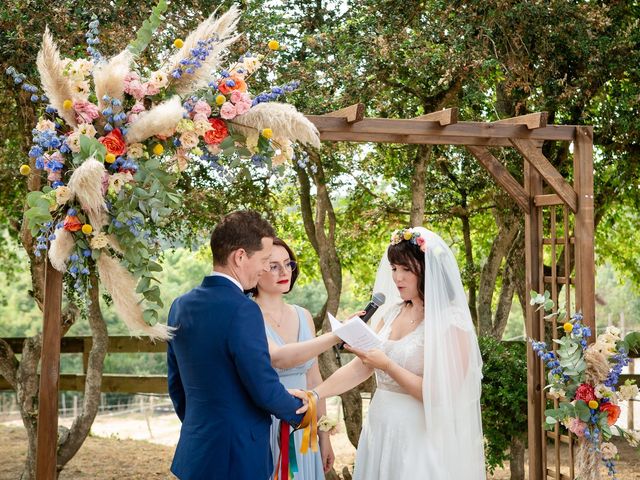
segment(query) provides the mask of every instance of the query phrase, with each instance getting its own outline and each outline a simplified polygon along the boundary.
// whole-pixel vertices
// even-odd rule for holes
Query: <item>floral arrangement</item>
[[[599,478],[599,461],[604,462],[611,477],[615,478],[615,460],[617,456],[617,447],[609,441],[614,435],[625,437],[631,446],[638,447],[640,443],[640,432],[625,430],[615,424],[620,414],[619,403],[638,396],[638,388],[633,381],[628,380],[619,387],[619,377],[623,369],[629,362],[628,352],[630,348],[636,348],[637,334],[629,334],[623,341],[618,328],[611,326],[589,346],[588,339],[592,334],[590,328],[582,324],[583,317],[579,312],[561,325],[563,336],[554,340],[558,348],[550,351],[544,342],[530,339],[533,350],[543,360],[548,371],[547,375],[549,396],[559,401],[558,407],[545,410],[545,429],[551,430],[559,423],[579,438],[579,449],[577,457],[579,478],[585,480]],[[554,304],[548,292],[541,294],[531,291],[531,304],[550,311]],[[563,311],[549,314],[547,318],[556,315],[560,318],[567,316]]]
[[[156,261],[162,249],[156,231],[182,203],[182,196],[173,188],[180,175],[187,175],[191,164],[210,166],[213,170],[250,165],[278,165],[293,158],[293,142],[320,147],[318,129],[291,105],[276,102],[299,86],[296,81],[253,96],[249,89],[250,78],[268,56],[281,48],[276,40],[269,41],[266,56],[247,53],[225,67],[227,50],[239,37],[236,31],[240,11],[234,6],[218,18],[213,14],[184,39],[174,39],[163,63],[153,72],[142,71],[135,61],[150,42],[168,4],[161,0],[128,48],[108,60],[99,53],[99,23],[96,18],[88,25],[86,58],[63,58],[49,31],[45,30],[37,62],[42,91],[25,81],[25,76],[12,67],[6,72],[44,108],[33,133],[33,146],[29,152],[30,162],[20,167],[21,175],[45,175],[48,181],[42,190],[28,193],[26,219],[36,241],[35,256],[47,253],[53,267],[64,273],[71,292],[86,300],[90,272],[95,271],[112,298],[116,310],[131,330],[167,340],[171,334],[167,327],[156,323],[162,303],[154,274],[162,269]]]
[[[425,252],[426,245],[425,240],[417,229],[413,228],[407,228],[405,229],[399,229],[392,232],[391,239],[390,241],[391,245],[396,245],[403,241],[408,241],[413,244],[419,246],[421,251]]]

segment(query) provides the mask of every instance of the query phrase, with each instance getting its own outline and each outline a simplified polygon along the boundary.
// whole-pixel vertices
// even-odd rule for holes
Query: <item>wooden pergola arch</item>
[[[563,304],[568,313],[582,311],[585,323],[595,333],[594,200],[593,193],[593,131],[591,126],[547,125],[547,114],[542,112],[491,122],[458,122],[458,109],[451,108],[410,119],[364,118],[364,105],[357,104],[322,116],[306,116],[317,127],[322,141],[337,141],[412,144],[453,145],[464,146],[511,197],[523,212],[525,217],[526,291],[544,291],[547,285],[556,304]],[[62,281],[61,274],[48,264],[46,271],[42,363],[41,368],[37,460],[37,479],[55,479],[57,425],[57,403],[60,351],[60,328]],[[528,433],[529,479],[534,480],[553,478],[559,480],[574,480],[573,438],[561,433],[557,424],[554,431],[543,431],[543,413],[548,399],[544,391],[545,377],[541,362],[529,347],[527,351],[528,379]],[[562,176],[543,154],[542,147],[545,141],[573,143],[573,186]],[[515,147],[523,158],[524,185],[520,184],[491,152],[488,147]],[[557,330],[555,317],[547,319],[530,304],[527,297],[526,336],[539,340],[544,339],[546,327],[550,326],[555,338]],[[560,451],[562,443],[569,445],[569,459],[563,466]],[[545,261],[551,269],[545,272]]]

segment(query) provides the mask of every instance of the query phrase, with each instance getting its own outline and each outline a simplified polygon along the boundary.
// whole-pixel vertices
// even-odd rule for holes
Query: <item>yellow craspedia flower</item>
[[[26,176],[30,174],[31,170],[31,168],[29,165],[23,164],[20,168],[19,170],[21,175],[22,175]]]
[[[563,328],[566,333],[568,333],[572,332],[573,328],[573,324],[569,322],[567,322],[563,324]]]
[[[184,42],[182,39],[178,38],[174,40],[173,45],[174,47],[179,49],[183,47],[184,46]]]
[[[91,225],[89,224],[84,224],[81,229],[83,234],[87,235],[91,234],[93,231],[93,229]]]
[[[599,407],[599,403],[595,400],[590,400],[592,401],[589,401],[588,405],[590,409],[594,409],[594,410],[598,408]]]
[[[160,155],[164,152],[164,147],[160,144],[156,144],[153,148],[153,152],[154,154],[159,156]]]
[[[408,241],[411,240],[412,236],[412,232],[408,230],[406,230],[403,234],[403,236],[404,240]]]
[[[115,162],[116,158],[115,154],[109,153],[105,155],[105,161],[110,164]]]
[[[268,43],[268,48],[273,51],[278,50],[279,50],[280,46],[279,42],[276,40],[270,40]]]
[[[220,94],[218,95],[217,95],[215,99],[216,105],[220,106],[224,104],[226,102],[226,98],[225,95]]]
[[[70,109],[73,107],[73,103],[72,100],[68,99],[66,99],[63,103],[63,108],[66,109]]]
[[[261,133],[263,137],[267,139],[271,139],[273,135],[273,132],[271,128],[264,128]]]

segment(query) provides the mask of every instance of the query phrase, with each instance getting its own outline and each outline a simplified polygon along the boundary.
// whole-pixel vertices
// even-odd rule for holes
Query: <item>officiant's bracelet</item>
[[[316,401],[319,402],[320,400],[320,399],[319,395],[315,389],[309,390],[315,395],[316,399]]]

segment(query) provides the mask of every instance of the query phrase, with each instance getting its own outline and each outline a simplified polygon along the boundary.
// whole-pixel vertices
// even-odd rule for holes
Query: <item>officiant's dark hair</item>
[[[217,224],[212,233],[210,243],[214,265],[226,266],[229,255],[234,251],[241,248],[245,250],[249,256],[258,251],[262,250],[262,238],[275,238],[275,232],[271,224],[258,213],[250,210],[234,211],[227,215]]]
[[[392,265],[399,265],[407,268],[419,278],[418,289],[419,295],[422,301],[424,301],[425,275],[425,254],[421,251],[419,246],[408,241],[404,240],[394,245],[390,245],[387,251],[387,258]]]
[[[284,240],[280,239],[279,237],[275,237],[273,241],[273,247],[279,246],[285,249],[287,252],[291,261],[297,262],[297,258],[293,251]],[[284,293],[290,293],[299,275],[299,268],[297,268],[291,272],[291,279],[290,286],[289,290]],[[258,290],[257,286],[252,289],[244,293],[250,293],[254,297],[258,297]]]

